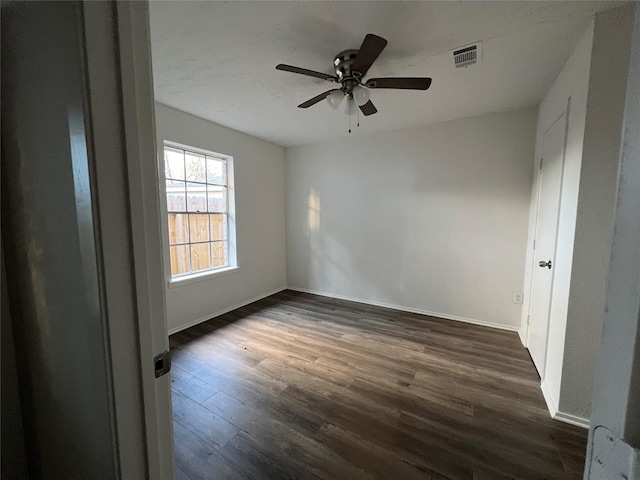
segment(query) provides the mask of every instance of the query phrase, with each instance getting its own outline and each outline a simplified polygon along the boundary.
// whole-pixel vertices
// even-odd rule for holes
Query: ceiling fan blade
[[[420,77],[407,78],[401,77],[397,77],[393,78],[376,78],[367,80],[366,86],[370,88],[379,88],[402,89],[427,90],[430,86],[432,82],[432,78],[426,77],[418,78]]]
[[[327,97],[330,94],[335,91],[341,91],[338,89],[333,89],[322,93],[298,105],[298,108],[307,108],[321,101]]]
[[[362,112],[365,116],[368,116],[377,113],[377,110],[373,103],[369,100],[368,102],[363,105],[359,107]]]
[[[388,41],[383,38],[372,34],[367,34],[353,63],[350,68],[352,72],[357,72],[360,74],[360,78],[364,77],[371,66],[375,61],[386,46]]]
[[[338,78],[332,75],[314,71],[307,69],[302,68],[283,64],[276,65],[277,70],[285,71],[318,78],[329,81],[333,82],[337,82]]]

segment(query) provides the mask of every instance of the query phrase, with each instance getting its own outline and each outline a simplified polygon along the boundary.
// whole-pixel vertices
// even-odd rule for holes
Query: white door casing
[[[167,480],[174,478],[170,375],[155,377],[154,356],[169,349],[165,309],[156,143],[148,11],[148,2],[83,2],[83,14],[91,123],[93,127],[92,147],[95,164],[95,180],[98,185],[96,203],[102,220],[99,232],[103,260],[110,347],[119,478],[145,478]]]
[[[564,112],[549,128],[543,135],[542,156],[540,163],[538,207],[534,246],[531,297],[529,305],[529,324],[527,332],[527,345],[540,377],[544,380],[547,349],[551,302],[556,259],[556,245],[564,160],[566,128],[566,115]]]

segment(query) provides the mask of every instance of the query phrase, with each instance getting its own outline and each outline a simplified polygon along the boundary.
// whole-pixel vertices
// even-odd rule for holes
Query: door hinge
[[[535,251],[536,245],[536,241],[534,238],[533,243],[533,248]]]
[[[168,350],[157,355],[153,358],[153,362],[155,374],[155,378],[161,377],[170,371],[171,367],[171,352]]]
[[[527,325],[531,324],[530,323],[530,315],[528,315],[527,318]]]
[[[539,169],[542,169],[543,168],[543,164],[544,158],[542,157],[541,156],[540,161]]]

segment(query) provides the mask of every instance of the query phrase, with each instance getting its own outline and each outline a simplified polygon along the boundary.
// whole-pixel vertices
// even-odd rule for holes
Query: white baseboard
[[[583,428],[589,429],[590,425],[590,420],[588,419],[559,411],[557,406],[547,386],[543,380],[541,383],[541,389],[551,417],[555,420]]]
[[[370,300],[366,300],[352,297],[329,293],[292,286],[286,287],[291,290],[344,300],[371,305],[402,311],[414,313],[441,318],[450,320],[454,320],[472,324],[510,331],[517,331],[520,327],[500,324],[479,320],[453,315],[419,309]]]
[[[556,420],[582,428],[589,429],[590,427],[590,420],[585,418],[562,412],[558,412],[554,418]]]
[[[271,291],[260,295],[230,307],[194,320],[180,326],[172,328],[168,330],[168,335],[172,335],[188,328],[199,324],[239,308],[287,289],[287,287],[281,287]]]
[[[525,347],[527,347],[527,344],[524,332],[523,331],[522,327],[521,326],[518,330],[518,334],[522,344]]]
[[[550,392],[546,383],[543,380],[540,385],[541,390],[549,411],[552,418],[555,418],[558,412],[558,408]]]

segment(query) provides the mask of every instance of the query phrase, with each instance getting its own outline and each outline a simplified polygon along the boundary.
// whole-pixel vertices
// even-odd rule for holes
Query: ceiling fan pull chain
[[[360,110],[361,109],[357,108],[357,127],[361,126],[360,125],[359,120],[359,116]]]
[[[349,119],[349,126],[348,133],[351,133],[351,116],[350,114],[348,115]]]

